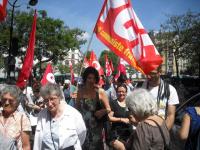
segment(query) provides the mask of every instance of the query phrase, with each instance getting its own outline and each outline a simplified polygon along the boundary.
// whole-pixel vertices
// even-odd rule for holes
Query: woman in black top
[[[128,110],[126,106],[125,100],[127,93],[127,88],[125,84],[120,84],[117,88],[116,90],[117,94],[117,100],[110,101],[111,111],[111,113],[109,113],[109,119],[111,122],[112,123],[110,137],[110,145],[115,149],[120,150],[124,150],[125,148],[123,142],[126,142],[130,135],[132,131],[132,127],[130,123],[129,124],[128,114]]]

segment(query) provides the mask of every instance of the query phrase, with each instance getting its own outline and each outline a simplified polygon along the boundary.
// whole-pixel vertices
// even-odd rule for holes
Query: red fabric
[[[112,70],[110,64],[108,60],[107,53],[105,56],[105,64],[106,76],[111,76],[112,74]]]
[[[53,69],[50,63],[48,64],[47,65],[45,72],[41,81],[41,85],[43,86],[47,84],[48,83],[55,83],[55,78],[53,73]]]
[[[158,67],[162,63],[162,59],[152,42],[149,36],[145,30],[142,24],[132,8],[130,0],[122,0],[118,1],[116,0],[105,0],[104,4],[97,21],[94,31],[96,34],[98,39],[102,42],[111,50],[117,55],[122,58],[133,67],[139,71],[143,73],[147,74]]]
[[[7,14],[6,11],[7,4],[8,0],[2,0],[2,3],[0,3],[0,22],[4,20]]]
[[[114,69],[113,64],[111,59],[110,61],[109,61],[112,72],[114,72]]]
[[[29,76],[30,76],[33,64],[34,56],[35,40],[36,28],[37,14],[35,10],[35,12],[32,26],[32,30],[29,38],[29,43],[26,53],[24,60],[24,62],[20,73],[18,77],[17,83],[16,84],[17,86],[22,88],[26,86],[26,83],[29,78]]]
[[[119,78],[120,74],[125,74],[126,76],[126,69],[125,65],[122,60],[123,59],[120,59],[117,69],[118,71],[114,78],[116,80]]]
[[[84,61],[84,65],[83,63],[84,67],[85,68],[86,68],[90,66],[89,63],[89,62],[85,56]]]
[[[74,78],[74,73],[71,61],[70,62],[70,68],[71,80],[71,84],[74,84],[75,76]]]
[[[91,51],[89,65],[90,63],[90,66],[94,67],[99,73],[99,75],[104,75],[104,73],[103,69],[98,61],[96,56],[94,52],[95,51]]]

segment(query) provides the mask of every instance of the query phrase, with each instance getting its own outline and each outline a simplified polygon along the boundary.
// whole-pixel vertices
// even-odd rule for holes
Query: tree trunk
[[[178,60],[176,56],[177,55],[174,55],[176,68],[176,75],[178,79],[179,77],[179,71]]]

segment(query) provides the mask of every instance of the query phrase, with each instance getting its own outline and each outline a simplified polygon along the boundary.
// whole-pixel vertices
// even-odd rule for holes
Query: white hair
[[[153,97],[147,90],[141,88],[137,88],[139,89],[136,89],[126,97],[126,104],[129,109],[133,115],[137,117],[138,118],[142,119],[148,117],[152,115],[157,114],[157,105],[156,101]]]

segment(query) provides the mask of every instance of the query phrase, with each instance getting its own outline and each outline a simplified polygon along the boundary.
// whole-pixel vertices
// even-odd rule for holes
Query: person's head
[[[83,84],[87,84],[91,85],[98,84],[100,79],[98,71],[94,68],[92,67],[88,67],[88,69],[87,67],[83,73],[82,78],[83,80]]]
[[[121,101],[125,100],[127,93],[127,88],[125,84],[119,84],[116,89],[118,100]]]
[[[6,86],[2,89],[1,94],[1,103],[3,108],[3,112],[7,115],[9,115],[16,111],[17,108],[20,102],[20,98],[21,98],[20,96],[22,93],[20,89],[20,88],[15,85],[4,85]]]
[[[147,77],[147,79],[150,85],[153,85],[159,82],[161,73],[162,72],[161,68],[161,64],[160,66],[146,75]]]
[[[32,88],[34,96],[38,98],[40,97],[40,90],[41,86],[40,83],[36,83],[34,84],[33,84]]]
[[[40,93],[43,99],[44,99],[44,103],[47,107],[48,110],[52,113],[56,113],[59,108],[60,104],[60,101],[64,99],[64,98],[63,94],[64,95],[62,90],[58,84],[49,83],[47,84],[41,88]]]
[[[118,84],[126,83],[127,78],[128,79],[126,75],[126,74],[121,73],[118,79],[117,80]]]
[[[66,89],[70,87],[71,81],[67,79],[64,81],[64,89]]]
[[[150,116],[157,114],[157,107],[156,100],[154,100],[153,96],[145,89],[139,88],[137,89],[136,89],[126,97],[126,105],[128,108],[130,112],[130,115],[133,115],[137,122],[139,122],[145,119]]]

